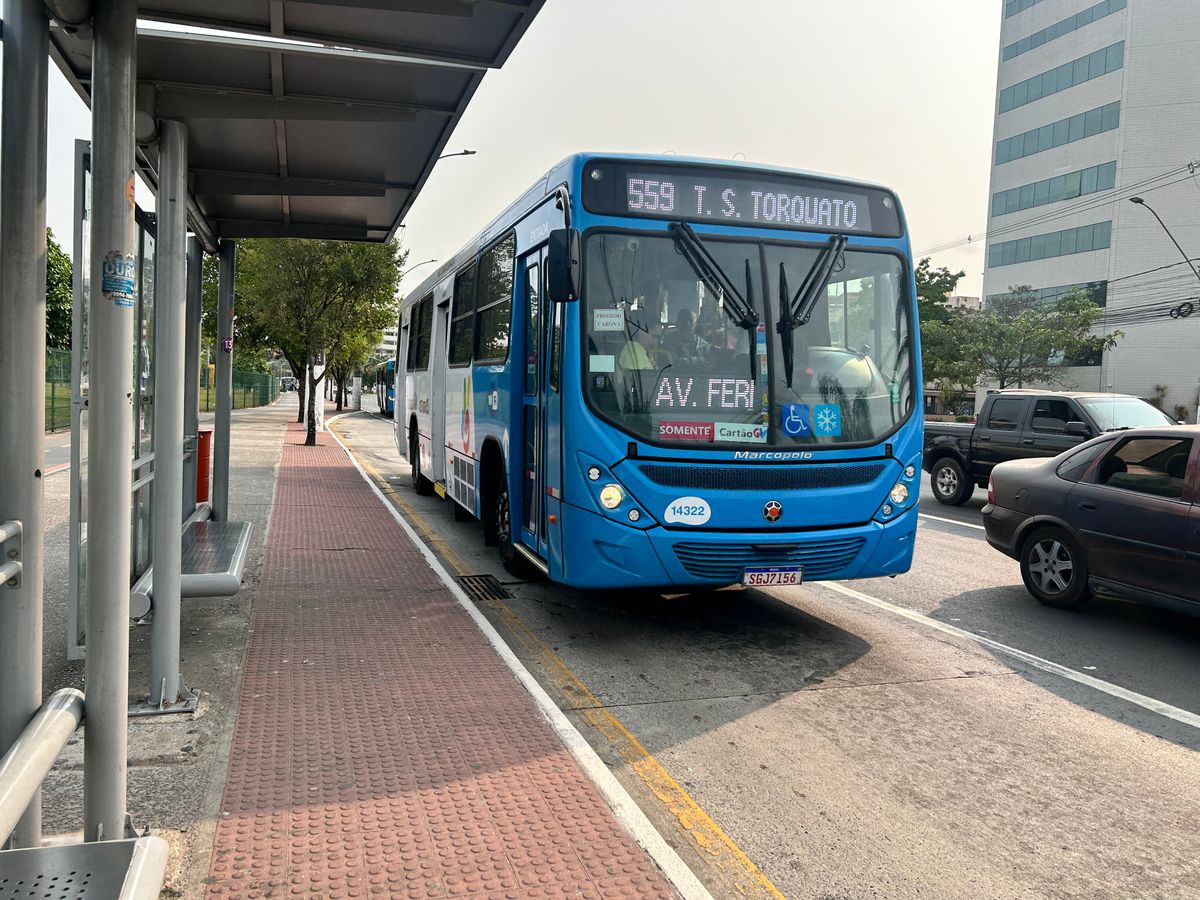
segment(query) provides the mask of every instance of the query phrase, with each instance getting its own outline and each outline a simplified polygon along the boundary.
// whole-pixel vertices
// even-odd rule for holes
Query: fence
[[[45,427],[48,432],[61,431],[70,428],[71,398],[71,350],[47,350],[46,360]],[[268,405],[280,394],[280,379],[269,374],[239,371],[235,370],[233,374],[233,408],[238,409]],[[201,411],[210,412],[215,409],[215,368],[210,365],[201,367],[198,399]]]
[[[71,399],[71,351],[50,349],[46,354],[45,421],[45,430],[51,432],[68,429],[70,425]]]
[[[269,374],[248,372],[234,370],[232,374],[233,396],[233,409],[239,409],[268,405],[276,399],[280,392],[280,379]],[[199,403],[201,411],[208,412],[215,410],[215,366],[202,366],[200,374]]]

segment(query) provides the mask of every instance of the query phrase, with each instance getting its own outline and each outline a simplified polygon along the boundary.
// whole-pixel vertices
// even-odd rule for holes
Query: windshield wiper
[[[755,334],[759,321],[753,300],[753,283],[750,259],[746,259],[745,269],[746,295],[741,293],[692,228],[684,222],[674,222],[669,225],[677,249],[715,297],[723,298],[722,307],[726,313],[738,326],[748,331],[752,351],[755,343]],[[755,380],[754,352],[750,352],[751,381]]]
[[[809,321],[822,292],[828,283],[843,254],[847,241],[844,235],[834,235],[820,252],[807,273],[797,293],[789,298],[785,263],[781,260],[779,268],[779,295],[780,317],[776,327],[780,337],[787,387],[792,387],[794,364],[794,330]]]
[[[672,222],[669,227],[677,248],[704,283],[717,296],[724,296],[726,310],[740,327],[757,326],[759,319],[752,303],[743,296],[691,227],[683,222]],[[747,278],[749,278],[749,264],[747,260]],[[751,288],[751,283],[748,279],[746,287]]]

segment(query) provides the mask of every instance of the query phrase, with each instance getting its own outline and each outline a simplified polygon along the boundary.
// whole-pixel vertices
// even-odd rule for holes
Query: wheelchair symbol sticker
[[[794,437],[808,436],[812,434],[811,412],[808,404],[802,403],[798,404],[783,404],[781,412],[781,426],[784,434]]]

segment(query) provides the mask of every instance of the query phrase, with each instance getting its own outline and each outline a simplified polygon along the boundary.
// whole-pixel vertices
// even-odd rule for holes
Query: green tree
[[[375,244],[311,240],[258,240],[241,242],[239,253],[239,308],[262,329],[263,338],[278,348],[301,381],[307,371],[306,396],[301,395],[300,420],[307,409],[309,425],[306,444],[316,444],[315,416],[317,388],[323,376],[316,376],[308,363],[321,357],[328,363],[348,354],[361,335],[376,336],[395,315],[399,272],[405,255],[394,242]]]
[[[328,358],[327,367],[334,381],[336,388],[335,402],[337,411],[342,411],[345,401],[345,394],[348,380],[353,373],[365,365],[371,358],[382,337],[383,327],[373,332],[360,328],[344,337]]]
[[[997,383],[1000,388],[1025,386],[1034,383],[1062,385],[1063,362],[1098,354],[1115,345],[1124,332],[1094,333],[1102,311],[1081,291],[1072,291],[1050,306],[1040,302],[1029,286],[1011,287],[1003,302],[981,312],[968,315],[968,327],[956,336],[984,379]]]
[[[956,288],[958,283],[966,275],[965,270],[954,273],[944,267],[933,269],[930,258],[924,258],[919,261],[915,271],[918,303],[918,313],[921,321],[944,321],[952,314],[945,304]]]
[[[267,352],[271,347],[261,322],[256,318],[254,306],[239,304],[238,282],[235,278],[234,316],[234,343],[232,367],[239,371],[268,373]],[[219,257],[206,254],[203,258],[202,301],[202,342],[206,347],[216,348],[218,336]]]
[[[915,273],[922,347],[923,374],[925,383],[935,385],[945,402],[973,389],[979,377],[979,370],[976,360],[964,353],[965,339],[974,325],[966,311],[947,309],[946,302],[966,273],[962,271],[955,273],[944,267],[934,269],[929,258],[919,260]]]
[[[73,293],[72,280],[73,269],[71,260],[54,238],[51,228],[46,230],[46,344],[48,349],[70,349],[71,343]]]

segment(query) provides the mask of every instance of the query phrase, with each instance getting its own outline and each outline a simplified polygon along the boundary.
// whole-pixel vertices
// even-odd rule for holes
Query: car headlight
[[[610,510],[615,509],[621,504],[624,495],[622,489],[617,484],[608,484],[600,491],[599,498],[601,503],[605,508]]]
[[[909,490],[905,484],[901,483],[896,483],[890,491],[890,496],[893,502],[898,505],[905,503],[909,495]]]

